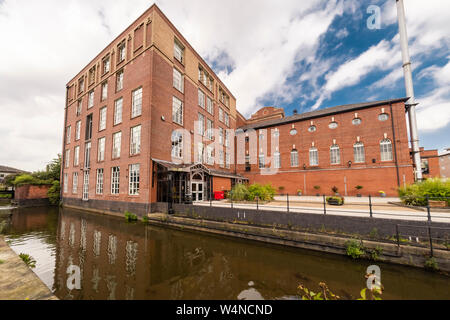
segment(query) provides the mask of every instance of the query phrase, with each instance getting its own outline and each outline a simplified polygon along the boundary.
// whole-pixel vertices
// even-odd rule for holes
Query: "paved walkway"
[[[9,247],[0,235],[0,300],[58,300],[47,287],[38,277]]]
[[[428,221],[428,216],[427,212],[397,206],[388,204],[388,201],[398,202],[400,199],[392,198],[375,198],[376,200],[373,210],[373,218],[393,219],[415,221]],[[326,214],[331,215],[335,215],[361,217],[370,217],[370,211],[367,198],[352,198],[346,198],[346,205],[341,207],[326,205]],[[290,205],[289,212],[301,213],[324,214],[323,197],[309,197],[307,200],[306,197],[290,197]],[[286,197],[275,197],[275,201],[264,205],[259,204],[259,210],[287,212]],[[435,212],[431,211],[432,222],[450,223],[450,212]],[[256,209],[256,204],[252,203],[233,203],[233,208],[248,209]],[[231,203],[227,201],[212,201],[212,207],[231,207]],[[195,202],[195,205],[210,206],[210,202]],[[313,198],[317,198],[315,202],[297,202],[301,199],[303,201],[308,201]]]

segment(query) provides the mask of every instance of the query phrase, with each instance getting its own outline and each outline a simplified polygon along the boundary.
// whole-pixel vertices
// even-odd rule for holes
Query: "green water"
[[[264,244],[198,233],[161,228],[140,223],[130,224],[119,218],[66,209],[52,208],[31,208],[16,210],[11,218],[0,218],[0,227],[6,235],[6,239],[16,253],[28,253],[37,261],[35,272],[60,299],[235,299],[246,297],[270,299],[297,299],[297,288],[300,283],[315,290],[320,282],[326,282],[335,293],[345,298],[357,298],[361,289],[366,285],[365,275],[367,267],[373,263],[366,261],[354,261],[346,257]],[[383,299],[450,299],[450,278],[419,269],[380,263],[381,280],[385,288]],[[81,289],[70,289],[67,270],[69,266],[79,267]]]

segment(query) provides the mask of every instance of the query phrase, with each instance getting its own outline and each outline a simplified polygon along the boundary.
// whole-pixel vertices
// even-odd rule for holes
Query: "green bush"
[[[247,199],[250,201],[255,201],[257,196],[259,200],[264,201],[271,201],[273,200],[276,193],[275,187],[274,189],[271,184],[263,185],[265,186],[258,184],[254,184],[248,187],[248,194]]]
[[[234,201],[243,201],[247,199],[248,197],[249,192],[247,188],[244,184],[238,184],[234,186],[231,192],[231,196],[230,198]]]
[[[365,251],[363,246],[362,243],[355,240],[351,240],[346,243],[346,254],[354,259],[358,259],[362,258],[365,254]]]
[[[125,214],[125,219],[129,222],[133,222],[138,221],[138,219],[137,215],[134,214],[128,211],[125,211],[124,216]]]
[[[432,271],[439,271],[439,268],[435,258],[434,257],[430,257],[425,263],[425,268]]]
[[[398,193],[403,203],[407,205],[418,206],[427,206],[427,195],[431,200],[440,201],[446,201],[448,206],[450,206],[450,180],[445,181],[438,178],[434,178],[418,183],[406,186],[398,189]]]
[[[21,253],[19,256],[27,266],[31,268],[35,268],[36,266],[36,260],[31,256],[27,254]]]
[[[327,203],[331,205],[335,205],[337,202],[337,205],[343,205],[345,201],[346,200],[342,197],[338,196],[334,196],[332,197],[327,197],[326,199]]]
[[[58,181],[53,181],[52,185],[49,189],[47,193],[47,194],[49,198],[49,202],[53,205],[58,205],[60,200],[60,182]]]

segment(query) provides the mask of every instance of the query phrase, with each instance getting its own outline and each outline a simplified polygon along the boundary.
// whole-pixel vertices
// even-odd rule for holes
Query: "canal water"
[[[355,261],[342,256],[245,241],[199,233],[169,229],[136,223],[127,223],[124,219],[81,211],[53,208],[17,209],[11,218],[0,218],[0,230],[16,254],[25,253],[31,255],[37,262],[34,271],[58,298],[71,300],[82,299],[188,299],[232,299],[258,298],[269,299],[298,299],[298,284],[317,290],[319,282],[325,282],[333,292],[346,299],[357,299],[360,291],[366,286],[365,274],[370,261]],[[385,288],[383,299],[450,299],[450,278],[415,268],[379,263],[381,270],[381,280]],[[80,270],[80,289],[74,288],[76,269]]]

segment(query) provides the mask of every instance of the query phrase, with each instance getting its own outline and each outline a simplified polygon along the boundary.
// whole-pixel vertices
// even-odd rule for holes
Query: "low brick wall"
[[[15,193],[14,199],[14,203],[19,206],[42,206],[49,205],[48,191],[52,185],[25,185],[16,188]]]
[[[290,229],[296,229],[306,231],[321,231],[350,234],[369,235],[374,236],[374,231],[376,228],[376,233],[375,237],[380,238],[392,237],[396,235],[396,224],[424,227],[428,226],[428,222],[389,219],[328,215],[313,214],[307,213],[286,213],[278,211],[260,211],[248,209],[236,209],[216,207],[212,208],[204,206],[200,206],[179,204],[174,204],[175,213],[181,215],[193,218],[201,218],[209,220],[225,222],[232,222],[236,221],[245,222],[251,225],[266,226],[272,226]],[[401,227],[400,234],[403,235],[407,234],[424,238],[428,237],[428,228],[411,228]],[[433,238],[445,238],[449,236],[449,230],[432,229],[432,234]],[[434,227],[449,228],[450,224],[433,222],[430,226]]]

